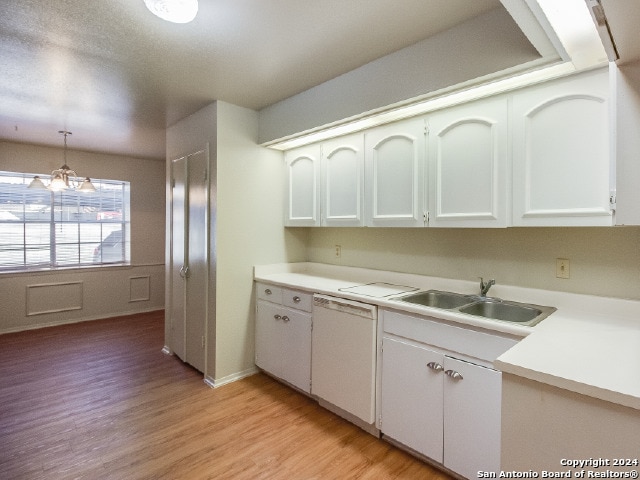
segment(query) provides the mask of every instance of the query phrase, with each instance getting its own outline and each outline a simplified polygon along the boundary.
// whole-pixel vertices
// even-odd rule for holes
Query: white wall
[[[260,111],[260,123],[259,142],[263,143],[395,104],[464,82],[520,65],[540,57],[504,8],[499,7],[451,29],[384,57],[266,108]]]
[[[304,261],[306,232],[283,229],[284,163],[282,153],[257,146],[258,114],[254,111],[217,101],[217,182],[218,194],[216,234],[217,238],[216,347],[216,358],[214,383],[219,384],[234,375],[254,368],[254,319],[255,305],[253,287],[253,266],[257,264]]]
[[[164,192],[164,163],[157,160],[144,159],[69,150],[67,157],[68,164],[83,176],[127,181],[131,182],[131,266],[72,269],[47,272],[0,274],[0,333],[57,324],[74,322],[160,309],[164,307],[164,241],[165,219]],[[0,142],[0,170],[48,174],[63,163],[63,149],[5,142]],[[66,306],[81,307],[77,310],[27,315],[30,307],[27,303],[27,291],[34,292],[33,285],[56,284],[54,290],[81,289],[82,296],[74,299]],[[57,307],[55,298],[44,298],[45,303],[49,303],[52,310]],[[46,305],[38,305],[36,311],[47,310]],[[147,300],[146,293],[147,286],[149,294]]]
[[[209,143],[210,159],[210,204],[211,218],[208,319],[205,376],[211,384],[220,385],[254,370],[254,323],[253,266],[257,264],[304,261],[306,232],[285,231],[283,225],[284,163],[282,153],[257,146],[258,112],[221,102],[215,102],[167,129],[167,165],[170,160],[193,152]],[[165,324],[165,340],[170,347],[171,339],[169,333],[170,324],[168,314]],[[167,282],[167,303],[171,293],[170,282]],[[167,179],[170,173],[167,166]]]

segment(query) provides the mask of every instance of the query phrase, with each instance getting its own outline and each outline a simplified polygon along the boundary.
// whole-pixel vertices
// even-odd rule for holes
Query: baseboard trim
[[[255,367],[236,373],[223,377],[219,379],[215,379],[205,375],[204,382],[206,384],[212,388],[217,388],[222,386],[242,379],[254,375],[260,371]]]

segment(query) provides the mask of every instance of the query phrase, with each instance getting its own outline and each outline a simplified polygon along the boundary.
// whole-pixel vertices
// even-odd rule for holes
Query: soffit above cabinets
[[[421,95],[412,99],[311,128],[270,140],[263,141],[263,145],[282,150],[296,147],[403,119],[559,77],[605,65],[608,61],[607,53],[592,19],[586,0],[510,0],[500,0],[504,7],[540,55],[537,59]]]

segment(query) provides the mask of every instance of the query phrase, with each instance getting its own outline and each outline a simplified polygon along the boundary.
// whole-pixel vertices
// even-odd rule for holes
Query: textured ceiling
[[[59,129],[73,131],[69,147],[134,156],[164,158],[164,128],[217,99],[259,110],[452,27],[502,5],[503,0],[200,0],[200,10],[194,22],[182,25],[168,23],[152,15],[141,0],[1,0],[0,5],[0,140],[60,146]],[[640,21],[640,1],[601,0],[623,63],[640,60],[637,26]]]
[[[451,27],[500,5],[499,0],[350,0],[200,0],[200,10],[193,23],[173,25],[152,15],[141,0],[48,0],[3,0],[0,4],[0,139],[60,146],[59,129],[73,131],[69,147],[141,156],[163,157],[165,127],[216,99],[258,110]]]

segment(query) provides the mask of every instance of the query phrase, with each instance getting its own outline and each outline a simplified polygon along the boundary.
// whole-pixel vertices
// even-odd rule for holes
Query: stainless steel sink
[[[473,301],[473,297],[456,293],[433,290],[428,290],[405,296],[399,299],[404,302],[412,303],[430,307],[446,309],[454,309],[468,304]]]
[[[510,302],[505,302],[493,299],[481,300],[458,309],[462,313],[494,319],[512,322],[530,326],[537,323],[556,310],[556,308]]]
[[[435,290],[428,290],[404,296],[397,299],[399,301],[457,312],[490,319],[516,323],[525,326],[534,326],[555,311],[557,308],[502,300],[496,298],[475,296]]]

